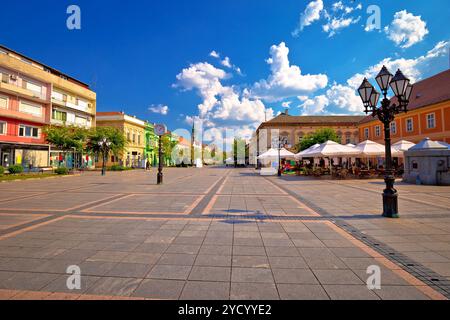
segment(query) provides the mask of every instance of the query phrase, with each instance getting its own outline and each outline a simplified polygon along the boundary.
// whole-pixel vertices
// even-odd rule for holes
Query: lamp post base
[[[157,175],[157,183],[158,185],[163,183],[163,175],[160,171]]]
[[[281,171],[281,169],[278,169],[277,175],[279,176],[277,177],[281,177],[282,176]]]
[[[396,190],[394,189],[385,189],[383,195],[382,194],[383,200],[383,212],[382,216],[388,218],[399,218],[398,207],[398,195]]]

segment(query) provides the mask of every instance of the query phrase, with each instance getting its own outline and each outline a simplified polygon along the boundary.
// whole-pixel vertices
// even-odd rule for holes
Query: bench
[[[48,167],[40,167],[39,169],[39,173],[44,173],[49,172],[53,173],[54,169],[54,168],[50,166]]]

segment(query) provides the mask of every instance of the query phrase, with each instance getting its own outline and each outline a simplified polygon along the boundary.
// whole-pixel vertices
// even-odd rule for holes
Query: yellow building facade
[[[97,126],[112,127],[119,129],[124,134],[127,143],[125,151],[117,157],[113,155],[110,156],[107,162],[107,166],[117,164],[129,167],[135,167],[140,168],[145,167],[145,150],[146,146],[145,135],[146,121],[127,115],[122,112],[98,112],[96,115]]]

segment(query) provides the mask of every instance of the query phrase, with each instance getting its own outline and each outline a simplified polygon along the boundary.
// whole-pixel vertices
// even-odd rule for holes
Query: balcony
[[[51,102],[55,105],[68,108],[86,113],[92,115],[93,113],[93,112],[92,108],[81,106],[68,102],[52,97]]]
[[[18,95],[32,101],[40,103],[47,103],[49,102],[45,96],[43,94],[26,89],[25,89],[14,84],[8,83],[0,82],[0,91],[2,91],[6,93],[14,95]]]

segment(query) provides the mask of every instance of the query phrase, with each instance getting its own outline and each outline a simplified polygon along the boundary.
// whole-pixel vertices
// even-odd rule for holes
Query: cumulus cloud
[[[415,82],[422,79],[424,73],[426,73],[430,71],[431,66],[438,65],[439,59],[444,60],[447,56],[450,42],[446,41],[441,41],[436,44],[434,48],[430,50],[425,54],[416,58],[408,59],[402,58],[394,59],[390,57],[382,60],[378,63],[368,68],[362,73],[358,73],[351,77],[347,82],[349,86],[356,89],[361,83],[364,77],[372,79],[376,76],[384,64],[392,73],[395,73],[397,69],[401,69],[404,74],[413,82]]]
[[[323,30],[327,33],[329,37],[333,37],[335,35],[341,30],[359,22],[361,18],[360,16],[356,17],[352,17],[344,18],[346,17],[334,18],[330,18],[330,19],[326,24],[322,26]]]
[[[211,51],[209,55],[212,57],[216,58],[220,58],[220,54],[218,53],[214,50],[212,51]]]
[[[361,73],[358,73],[350,77],[345,84],[341,84],[333,83],[327,90],[324,95],[320,95],[312,98],[308,98],[302,97],[303,103],[299,106],[304,114],[319,114],[323,113],[330,114],[330,108],[335,108],[340,109],[342,113],[353,114],[362,112],[362,105],[357,90],[364,77],[371,79],[375,86],[374,76],[376,76],[384,64],[393,74],[399,67],[405,75],[410,79],[412,83],[419,81],[425,76],[440,71],[446,67],[449,42],[441,41],[436,44],[434,48],[430,50],[424,55],[411,59],[399,58],[395,59],[391,58],[385,58],[378,63],[369,67]],[[436,70],[431,71],[432,66],[437,66]]]
[[[291,34],[296,38],[305,27],[311,25],[314,21],[325,20],[325,24],[322,25],[323,31],[327,33],[330,38],[336,35],[339,31],[359,22],[362,17],[355,15],[351,15],[356,11],[362,9],[362,3],[355,6],[350,6],[346,5],[341,1],[336,2],[327,8],[325,8],[322,0],[310,2],[305,10],[301,15],[299,25]]]
[[[169,107],[165,105],[160,104],[158,105],[153,105],[148,108],[148,110],[154,113],[160,114],[163,115],[167,115],[169,111]]]
[[[314,75],[309,74],[303,75],[300,68],[295,65],[291,65],[288,58],[289,50],[283,41],[278,45],[273,45],[270,50],[270,58],[266,61],[270,65],[271,73],[267,79],[263,79],[254,84],[251,90],[251,94],[257,98],[269,101],[279,101],[291,97],[301,95],[308,95],[327,86],[328,80],[327,76],[322,74]]]
[[[300,16],[299,22],[297,28],[291,33],[294,37],[298,36],[300,33],[305,27],[310,25],[315,21],[319,20],[321,16],[321,12],[322,12],[324,8],[323,1],[321,0],[317,0],[315,1],[311,1],[307,6],[303,13]]]
[[[222,65],[228,68],[232,68],[232,65],[229,57],[225,57],[221,62]]]
[[[327,21],[327,23],[322,26],[323,31],[327,33],[329,37],[332,37],[338,33],[339,31],[359,22],[361,20],[361,16],[354,16],[350,14],[357,10],[361,10],[363,5],[359,4],[355,6],[350,6],[344,5],[342,1],[332,3],[331,9],[331,13],[325,10],[324,16]]]
[[[426,25],[426,22],[421,19],[421,16],[416,16],[404,10],[398,12],[394,14],[394,19],[389,26],[385,27],[385,31],[389,39],[393,41],[396,45],[402,48],[408,48],[419,42],[421,42],[424,38],[429,32]]]
[[[354,88],[347,86],[334,83],[329,90],[328,89],[326,94],[329,100],[330,104],[335,106],[348,112],[357,113],[361,112],[361,101],[360,97],[356,94],[356,90]]]
[[[325,112],[325,108],[327,107],[329,103],[329,99],[324,95],[320,95],[310,99],[306,99],[299,107],[301,110],[301,114],[304,115],[313,115],[322,114]]]
[[[202,97],[202,102],[198,105],[199,113],[199,118],[203,119],[207,126],[220,126],[226,124],[232,126],[246,126],[244,125],[256,126],[268,116],[273,116],[273,110],[265,107],[262,101],[258,99],[251,98],[246,90],[240,91],[236,87],[223,85],[221,82],[227,78],[227,73],[223,70],[204,62],[189,65],[189,67],[184,69],[176,76],[177,80],[175,86],[185,90],[195,90]],[[192,117],[188,117],[186,121],[192,122]]]

